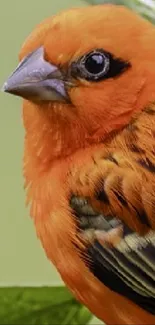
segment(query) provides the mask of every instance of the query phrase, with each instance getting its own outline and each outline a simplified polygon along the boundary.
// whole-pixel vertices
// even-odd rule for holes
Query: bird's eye
[[[81,63],[82,67],[89,76],[89,77],[96,78],[98,79],[102,74],[102,76],[108,71],[109,67],[109,58],[102,53],[100,52],[92,52],[84,57],[81,61]]]
[[[82,78],[91,81],[98,81],[100,80],[114,77],[120,74],[130,66],[129,62],[127,62],[121,59],[117,58],[116,58],[109,53],[101,49],[99,50],[95,50],[90,52],[86,54],[80,58],[75,62],[72,62],[70,69],[71,75],[75,78]]]

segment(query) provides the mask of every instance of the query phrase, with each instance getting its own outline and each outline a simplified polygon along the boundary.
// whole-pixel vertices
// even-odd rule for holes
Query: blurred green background
[[[21,99],[0,93],[0,107],[1,111],[0,118],[0,213],[0,287],[13,286],[24,286],[61,285],[62,282],[57,272],[47,259],[40,244],[35,235],[33,224],[25,207],[25,197],[23,187],[22,168],[23,140],[24,134],[21,117]],[[1,60],[0,61],[0,86],[5,81],[9,74],[13,71],[17,64],[18,53],[21,46],[27,35],[31,32],[35,25],[45,18],[63,9],[80,6],[86,6],[89,2],[93,4],[101,3],[109,1],[99,0],[81,1],[83,0],[46,0],[42,1],[32,0],[23,1],[17,0],[12,1],[1,0],[0,23]],[[145,1],[141,0],[110,1],[111,2],[122,3],[136,10],[154,22],[155,20],[155,5],[154,1],[150,0]],[[17,297],[27,297],[22,299],[28,299],[27,294],[5,291],[7,304],[7,310],[15,316],[23,307],[15,303]],[[5,292],[0,288],[0,300],[2,315],[0,312],[0,325],[1,319],[6,320],[6,324],[14,324],[16,317],[7,322],[5,315],[5,310],[2,310],[2,298],[5,298]],[[14,300],[17,310],[10,309]],[[71,318],[68,318],[64,324],[72,324]],[[79,309],[81,314],[88,319],[83,309]],[[92,325],[100,322],[94,318],[91,321]],[[76,321],[75,324],[84,324],[80,321]],[[11,293],[12,300],[7,300]],[[29,320],[27,324],[32,324]],[[21,322],[21,318],[17,320]]]

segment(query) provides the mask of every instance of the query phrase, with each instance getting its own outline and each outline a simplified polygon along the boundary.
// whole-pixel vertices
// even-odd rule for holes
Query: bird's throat
[[[47,171],[53,164],[59,160],[62,160],[70,155],[80,148],[87,146],[88,142],[86,134],[86,130],[78,122],[74,114],[72,114],[69,110],[69,114],[64,116],[63,107],[57,107],[56,109],[50,105],[36,105],[28,101],[24,101],[23,114],[23,118],[25,130],[25,157],[24,159],[28,169],[34,169],[34,173],[42,171]]]

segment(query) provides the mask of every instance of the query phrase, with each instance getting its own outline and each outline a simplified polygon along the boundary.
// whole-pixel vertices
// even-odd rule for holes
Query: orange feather
[[[135,232],[145,237],[148,232],[155,230],[154,200],[155,192],[155,149],[154,145],[155,131],[155,108],[152,104],[155,100],[155,29],[153,25],[132,12],[120,6],[105,5],[68,10],[46,20],[36,28],[23,45],[20,55],[21,59],[40,46],[44,47],[45,60],[67,71],[71,62],[88,52],[96,48],[101,48],[131,63],[131,68],[126,71],[116,78],[111,78],[94,83],[80,78],[74,80],[76,86],[69,89],[70,102],[34,102],[30,100],[24,100],[23,115],[25,131],[24,174],[27,191],[27,200],[31,207],[31,213],[36,229],[37,235],[40,239],[48,257],[54,264],[61,275],[63,280],[78,299],[107,324],[155,324],[155,316],[121,295],[111,290],[92,274],[89,268],[86,253],[89,242],[78,230],[77,223],[70,202],[71,195],[86,197],[93,208],[108,217],[109,213],[118,217]],[[108,204],[97,198],[96,194],[101,190],[105,190],[108,200]],[[141,213],[145,210],[148,220],[148,225],[137,214],[137,210]],[[115,245],[114,234],[110,238],[110,243]]]

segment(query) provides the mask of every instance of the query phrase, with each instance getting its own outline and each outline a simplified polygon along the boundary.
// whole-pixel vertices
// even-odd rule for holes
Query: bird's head
[[[66,154],[70,152],[65,146],[65,139],[69,140],[68,149],[73,141],[75,149],[102,140],[111,132],[127,124],[135,113],[141,110],[151,102],[155,100],[155,29],[153,25],[125,7],[112,5],[102,5],[68,10],[46,20],[35,29],[25,42],[20,53],[20,63],[15,71],[4,85],[3,90],[22,97],[26,99],[24,112],[26,128],[32,129],[32,124],[40,120],[39,128],[44,127],[48,134],[52,134],[54,129],[55,144],[61,138],[57,147],[57,155],[62,154],[63,148]]]

